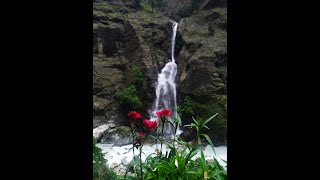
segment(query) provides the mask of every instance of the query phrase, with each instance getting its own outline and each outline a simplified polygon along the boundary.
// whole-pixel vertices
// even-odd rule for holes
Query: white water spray
[[[176,89],[175,79],[177,72],[177,65],[174,58],[175,41],[178,24],[179,23],[173,22],[173,32],[171,42],[171,62],[168,62],[165,66],[161,71],[161,72],[158,76],[158,80],[156,90],[156,97],[155,106],[153,110],[151,115],[151,119],[157,119],[156,112],[164,108],[169,109],[173,112],[173,116],[174,118],[177,114]],[[172,136],[173,134],[173,129],[167,122],[167,126],[165,128],[165,136]],[[178,127],[177,134],[178,134],[182,133],[181,132]]]

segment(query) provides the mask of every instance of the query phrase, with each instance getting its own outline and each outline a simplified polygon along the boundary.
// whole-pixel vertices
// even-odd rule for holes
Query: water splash
[[[165,66],[161,71],[161,72],[158,76],[158,78],[156,90],[156,99],[154,107],[152,111],[151,117],[151,121],[157,119],[156,112],[164,108],[170,109],[173,113],[172,117],[176,117],[177,115],[176,88],[175,79],[177,72],[177,65],[174,58],[175,42],[178,23],[174,22],[173,23],[173,32],[171,40],[171,62],[168,62]],[[174,131],[173,130],[172,126],[170,126],[167,122],[167,126],[165,128],[165,136],[172,136]],[[182,133],[181,132],[178,127],[177,134],[178,134]]]

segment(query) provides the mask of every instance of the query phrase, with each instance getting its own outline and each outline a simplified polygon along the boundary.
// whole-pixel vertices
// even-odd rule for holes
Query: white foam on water
[[[102,149],[102,153],[105,154],[105,159],[108,159],[107,163],[110,167],[113,163],[121,164],[121,160],[125,157],[129,163],[133,158],[133,153],[132,149],[129,151],[130,148],[132,148],[132,145],[121,146],[113,146],[113,144],[102,144],[98,143],[96,146]],[[227,146],[219,146],[214,148],[217,156],[217,158],[216,158],[221,165],[225,167],[226,165],[227,164],[220,159],[227,161]],[[156,153],[156,149],[159,148],[160,150],[160,144],[155,144],[151,145],[144,145],[142,149],[142,161],[145,161],[146,157],[153,153]],[[214,153],[211,147],[212,146],[207,145],[204,149],[203,151],[204,153],[205,159],[210,160],[208,159],[213,159],[214,155]],[[201,156],[200,151],[199,153],[195,155],[192,159],[195,159]],[[165,154],[165,151],[170,151],[164,146],[163,146],[163,154]],[[135,156],[139,155],[139,149],[135,149]]]

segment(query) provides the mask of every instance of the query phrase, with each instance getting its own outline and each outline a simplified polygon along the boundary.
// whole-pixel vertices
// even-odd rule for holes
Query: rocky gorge
[[[122,146],[132,142],[127,137],[129,125],[127,115],[128,111],[138,109],[147,117],[155,99],[155,85],[159,73],[166,63],[170,61],[172,28],[173,20],[179,23],[178,27],[175,50],[175,57],[178,68],[176,79],[177,89],[177,99],[178,105],[181,109],[182,125],[190,124],[193,116],[207,118],[218,112],[217,120],[211,122],[208,126],[211,129],[206,132],[211,138],[215,145],[227,145],[227,19],[226,0],[201,0],[197,1],[191,0],[171,0],[161,6],[156,6],[152,10],[146,1],[132,0],[107,0],[105,1],[94,2],[93,19],[93,128],[100,128],[100,132],[96,130],[98,140],[105,143],[115,142]],[[182,138],[191,141],[194,133],[187,128],[183,128]],[[128,102],[123,99],[122,92],[136,94],[136,100]],[[189,6],[196,2],[193,7]]]

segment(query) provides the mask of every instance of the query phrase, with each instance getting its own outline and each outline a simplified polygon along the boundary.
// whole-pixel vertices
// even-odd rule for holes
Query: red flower
[[[131,111],[128,115],[128,116],[136,119],[139,118],[143,118],[140,113],[133,111]]]
[[[172,115],[171,111],[167,109],[164,109],[161,111],[156,112],[157,116],[161,117],[162,116],[171,116]]]
[[[143,123],[146,128],[151,131],[152,130],[156,128],[158,124],[157,123],[156,121],[146,120],[144,120]]]
[[[143,132],[140,131],[138,135],[138,138],[141,139],[143,135]]]

